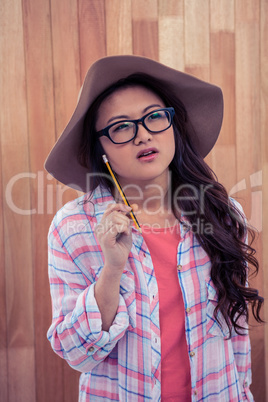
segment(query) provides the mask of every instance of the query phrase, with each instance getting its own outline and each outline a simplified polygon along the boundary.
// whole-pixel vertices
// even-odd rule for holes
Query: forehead
[[[164,107],[164,103],[160,96],[150,89],[141,85],[129,86],[118,88],[107,97],[104,99],[99,108],[99,110],[102,109],[111,111],[119,108],[121,109],[129,106],[134,107],[132,106],[142,107],[143,105],[147,106],[151,103],[156,103]]]
[[[116,89],[113,93],[106,97],[98,108],[95,125],[97,132],[115,120],[128,119],[135,119],[139,118],[144,114],[150,111],[150,107],[154,108],[161,107],[166,107],[162,99],[150,89],[140,85],[133,86],[129,86]]]

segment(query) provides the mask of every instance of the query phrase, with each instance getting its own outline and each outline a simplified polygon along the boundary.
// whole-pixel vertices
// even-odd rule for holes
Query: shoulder
[[[242,205],[236,200],[232,197],[229,197],[229,200],[232,206],[242,214],[244,215],[244,213]]]
[[[49,229],[48,238],[51,240],[57,238],[60,243],[64,243],[66,239],[76,234],[83,233],[92,233],[98,218],[101,216],[102,209],[106,209],[106,205],[113,200],[110,194],[102,191],[98,187],[95,191],[85,194],[80,197],[65,204],[56,214],[53,219]]]
[[[86,215],[90,217],[94,215],[94,205],[91,200],[92,196],[89,194],[85,194],[80,197],[67,203],[57,212],[52,221],[52,225],[59,228],[65,225],[70,221],[82,219]]]
[[[248,233],[250,226],[248,222],[242,206],[241,205],[238,201],[230,197],[229,198],[232,208],[229,208],[230,214],[231,217],[235,219],[237,231],[238,231],[240,239],[245,243],[247,244],[248,242]]]
[[[231,214],[235,213],[236,215],[236,219],[243,222],[246,227],[247,225],[247,220],[242,206],[238,201],[231,197],[229,197],[229,204],[231,208],[229,209]]]

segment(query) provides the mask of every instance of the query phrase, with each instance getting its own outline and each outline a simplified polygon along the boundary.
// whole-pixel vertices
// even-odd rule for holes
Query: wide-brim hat
[[[213,147],[218,137],[221,128],[223,115],[223,98],[221,88],[174,69],[148,58],[131,55],[105,57],[96,61],[88,70],[80,92],[76,108],[66,127],[51,151],[45,163],[46,170],[59,181],[73,188],[87,192],[87,177],[89,170],[79,164],[78,153],[80,145],[85,115],[93,102],[103,91],[121,79],[135,73],[145,73],[168,84],[178,96],[186,108],[188,117],[187,130],[193,144],[204,158]]]

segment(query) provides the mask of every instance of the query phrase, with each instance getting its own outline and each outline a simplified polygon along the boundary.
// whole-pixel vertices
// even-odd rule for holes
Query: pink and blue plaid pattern
[[[89,202],[84,203],[87,194],[69,203],[58,212],[51,225],[48,238],[49,248],[49,274],[53,313],[53,320],[48,332],[48,337],[54,351],[68,362],[70,366],[81,372],[80,383],[79,401],[117,401],[128,402],[161,401],[161,355],[158,289],[150,254],[141,234],[133,227],[133,244],[129,258],[121,279],[120,300],[116,316],[109,332],[102,331],[101,316],[94,295],[94,285],[98,278],[104,263],[102,251],[94,234],[94,227],[100,220],[108,204],[114,201],[108,192],[97,188]],[[182,239],[178,246],[178,278],[182,291],[185,307],[185,317],[186,335],[191,369],[192,401],[220,401],[237,402],[242,400],[253,401],[249,386],[251,382],[250,345],[248,334],[242,336],[234,333],[231,339],[227,339],[227,326],[220,327],[214,318],[213,313],[217,300],[217,294],[210,277],[210,260],[198,243],[192,231],[181,225],[181,233]],[[222,322],[220,313],[217,318]],[[178,361],[178,365],[185,363]]]

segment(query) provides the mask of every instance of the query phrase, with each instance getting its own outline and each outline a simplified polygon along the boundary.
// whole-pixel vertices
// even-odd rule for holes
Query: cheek
[[[109,139],[105,138],[100,138],[100,140],[103,150],[106,155],[113,170],[117,173],[116,170],[120,169],[123,166],[125,166],[125,160],[129,160],[129,156],[127,154],[127,150],[125,149],[123,150],[121,149],[110,141]]]
[[[175,141],[173,129],[172,131],[169,135],[169,137],[166,141],[167,146],[167,150],[168,154],[172,156],[172,159],[175,154]]]
[[[103,150],[103,152],[107,157],[109,161],[110,163],[112,158],[113,159],[115,151],[113,145],[110,140],[104,137],[105,138],[100,138],[100,142]]]

